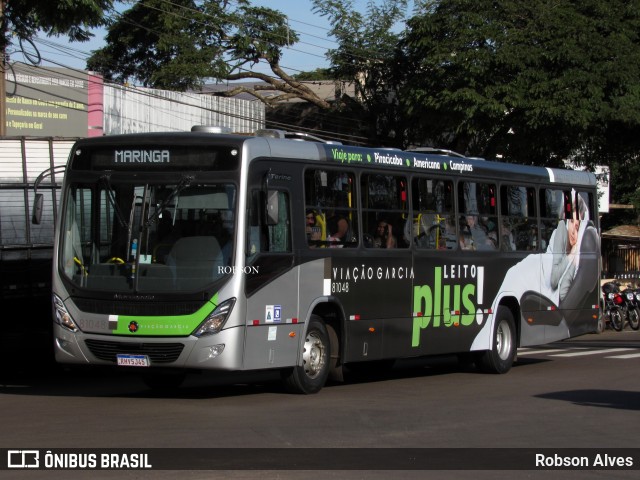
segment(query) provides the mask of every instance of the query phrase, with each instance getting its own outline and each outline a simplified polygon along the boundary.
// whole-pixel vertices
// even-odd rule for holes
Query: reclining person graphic
[[[505,295],[512,295],[519,299],[523,318],[522,341],[533,342],[537,339],[547,342],[555,339],[566,338],[569,332],[572,336],[589,331],[588,322],[578,322],[580,315],[585,315],[584,310],[591,309],[594,302],[589,300],[589,294],[597,288],[599,239],[597,232],[590,219],[587,204],[581,195],[572,190],[572,216],[564,220],[560,220],[557,227],[552,234],[546,252],[538,254],[531,254],[509,269],[504,279],[501,289]]]

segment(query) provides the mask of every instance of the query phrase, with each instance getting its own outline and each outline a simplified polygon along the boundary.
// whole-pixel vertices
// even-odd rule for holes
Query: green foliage
[[[233,10],[230,3],[222,0],[197,1],[193,0],[146,0],[136,3],[109,27],[106,39],[107,46],[94,52],[87,62],[87,68],[102,73],[106,79],[121,82],[136,82],[148,87],[182,91],[199,88],[206,79],[226,79],[235,71],[242,70],[244,65],[253,65],[264,59],[270,64],[277,64],[280,59],[282,46],[298,41],[296,35],[287,30],[286,19],[282,14],[271,9],[251,7],[247,0],[233,1]]]
[[[560,2],[553,0],[442,0],[420,2],[415,15],[408,23],[408,31],[403,43],[403,64],[407,72],[402,96],[407,113],[413,120],[412,138],[421,143],[435,142],[469,154],[490,157],[501,155],[505,160],[542,165],[560,165],[563,159],[570,158],[588,166],[598,163],[609,165],[613,158],[632,154],[613,141],[622,132],[630,138],[640,134],[640,3],[636,0],[571,0]]]
[[[413,15],[403,27],[408,0],[370,0],[365,11],[356,11],[354,0],[313,0],[314,13],[327,18],[332,26],[329,34],[339,45],[327,54],[332,67],[290,77],[279,65],[283,48],[299,41],[282,12],[254,6],[247,0],[146,0],[133,5],[108,27],[107,47],[93,52],[87,67],[103,74],[107,80],[138,82],[149,87],[182,90],[199,87],[207,78],[235,80],[258,78],[268,83],[266,88],[283,92],[281,97],[261,96],[259,89],[250,92],[266,103],[293,97],[303,98],[325,110],[332,107],[304,86],[303,80],[333,79],[352,84],[357,94],[342,101],[332,118],[349,119],[350,134],[366,137],[374,144],[391,146],[428,145],[448,148],[470,155],[536,165],[559,166],[567,159],[588,167],[600,164],[611,167],[611,202],[631,203],[640,209],[640,191],[636,186],[640,165],[640,0],[413,0]],[[67,35],[76,41],[89,39],[89,29],[104,23],[104,12],[111,9],[115,0],[11,0],[5,3],[0,40],[4,47],[17,38],[28,39],[41,29],[50,35]],[[258,74],[247,70],[259,62],[268,64],[274,75]]]
[[[109,0],[4,0],[4,11],[0,21],[2,32],[0,36],[0,47],[3,51],[17,39],[29,40],[40,30],[51,36],[66,35],[72,40],[81,41],[87,41],[92,35],[89,31],[90,28],[104,25],[104,11],[111,9],[115,1]]]
[[[87,68],[102,73],[106,79],[123,83],[129,81],[139,82],[148,87],[184,89],[196,86],[198,75],[206,77],[226,73],[226,65],[221,56],[221,36],[228,21],[223,9],[214,10],[210,4],[207,13],[197,9],[194,0],[175,0],[171,2],[160,0],[150,0],[135,3],[132,8],[123,13],[108,29],[106,40],[107,46],[94,52],[87,62]]]
[[[640,191],[636,188],[640,139],[640,0],[415,0],[413,16],[407,22],[407,29],[394,33],[393,25],[402,18],[405,2],[370,2],[367,13],[354,12],[352,0],[314,0],[315,12],[328,17],[333,27],[330,33],[338,40],[339,47],[329,52],[334,78],[355,82],[357,97],[343,108],[343,112],[368,120],[368,128],[358,131],[377,143],[405,147],[409,145],[429,145],[448,148],[470,155],[528,164],[560,166],[568,159],[590,168],[598,164],[610,166],[612,202],[640,204]]]
[[[235,61],[240,63],[235,68],[247,64],[257,64],[262,58],[272,66],[278,65],[282,54],[282,47],[295,43],[298,39],[297,35],[289,29],[286,17],[281,13],[271,9],[260,7],[242,7],[237,13],[235,21],[236,29],[229,38],[229,52]]]
[[[319,68],[309,72],[301,72],[293,76],[295,79],[301,81],[316,81],[329,80],[333,79],[333,75],[330,69]]]
[[[339,47],[328,51],[327,55],[331,62],[331,72],[335,80],[349,81],[355,86],[355,98],[347,99],[342,107],[345,114],[361,119],[362,123],[359,134],[369,137],[377,143],[389,146],[400,146],[404,140],[404,131],[403,116],[399,110],[398,93],[399,80],[397,76],[398,70],[395,55],[401,36],[401,28],[396,28],[404,19],[407,6],[407,0],[368,1],[366,15],[355,10],[353,0],[313,0],[315,13],[327,17],[332,27],[328,35],[335,37]]]

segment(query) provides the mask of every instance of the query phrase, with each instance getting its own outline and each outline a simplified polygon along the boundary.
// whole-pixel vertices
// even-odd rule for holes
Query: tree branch
[[[231,97],[240,93],[247,93],[252,95],[269,106],[274,106],[279,102],[293,98],[299,98],[315,105],[324,110],[331,109],[331,104],[320,97],[302,82],[297,81],[288,75],[280,68],[278,64],[270,62],[271,70],[280,78],[276,78],[259,72],[244,72],[228,75],[225,79],[231,81],[251,79],[257,79],[266,83],[255,85],[251,88],[244,86],[239,86],[221,94],[226,97]],[[281,92],[281,94],[267,97],[258,92],[271,91]]]

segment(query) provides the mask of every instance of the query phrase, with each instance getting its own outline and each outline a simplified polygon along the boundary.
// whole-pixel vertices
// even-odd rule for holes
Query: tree
[[[0,39],[0,48],[4,53],[8,46],[17,40],[29,40],[40,30],[51,36],[66,35],[72,40],[79,41],[87,41],[92,35],[88,29],[104,25],[104,12],[112,8],[114,0],[59,0],[55,1],[45,0],[0,0],[5,10],[0,9],[1,16],[0,21],[1,34]]]
[[[304,81],[317,81],[332,80],[333,78],[332,72],[327,68],[318,68],[314,70],[306,72],[300,72],[294,75],[297,80]]]
[[[222,35],[229,26],[229,17],[217,3],[208,3],[207,8],[198,9],[192,0],[152,0],[136,3],[109,26],[105,39],[106,47],[96,50],[87,61],[87,68],[100,73],[108,80],[122,83],[131,82],[140,83],[144,86],[163,89],[184,90],[199,86],[201,78],[227,75],[227,66],[222,57],[224,51]]]
[[[136,3],[108,28],[107,46],[94,52],[87,63],[87,68],[102,73],[106,79],[122,82],[137,81],[146,86],[181,91],[200,88],[206,79],[229,80],[257,79],[265,83],[249,88],[239,85],[223,94],[229,97],[246,91],[268,105],[293,97],[302,98],[327,110],[329,104],[318,97],[300,81],[287,74],[280,65],[283,47],[294,44],[299,38],[288,27],[286,17],[278,11],[260,7],[252,7],[247,0],[238,0],[232,4],[223,0],[171,0],[146,0]],[[266,62],[274,75],[269,75],[247,70],[259,62]],[[277,95],[265,95],[266,91],[279,91]]]
[[[506,161],[544,165],[561,165],[564,159],[572,158],[588,166],[605,162],[613,168],[611,153],[630,154],[612,140],[623,132],[628,139],[640,137],[640,3],[636,0],[571,0],[560,2],[549,0],[447,0],[433,1],[417,1],[417,15],[408,21],[408,29],[402,51],[402,62],[409,73],[402,97],[414,128],[410,135],[422,142],[435,142],[464,153],[492,158],[501,154]]]
[[[71,40],[86,41],[93,35],[87,29],[104,24],[104,11],[112,7],[113,0],[60,0],[56,1],[44,0],[0,0],[0,71],[2,75],[0,82],[0,135],[4,135],[6,131],[6,97],[5,84],[6,56],[8,47],[16,42],[21,46],[23,41],[30,42],[32,37],[39,31],[43,31],[50,36],[67,35]]]
[[[329,18],[332,28],[328,33],[337,40],[338,48],[328,51],[327,55],[331,62],[330,70],[334,79],[352,83],[355,87],[355,98],[343,98],[344,103],[342,112],[352,117],[361,119],[364,124],[360,133],[379,144],[401,147],[405,142],[405,130],[404,117],[399,110],[399,98],[398,91],[401,78],[396,59],[396,51],[402,33],[396,33],[394,27],[404,19],[408,1],[384,0],[380,2],[369,1],[365,15],[355,10],[353,0],[313,0],[313,12]]]

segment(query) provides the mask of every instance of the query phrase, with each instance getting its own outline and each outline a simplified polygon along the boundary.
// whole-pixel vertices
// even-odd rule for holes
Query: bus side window
[[[541,232],[540,231],[541,243],[540,248],[546,249],[553,231],[557,228],[560,221],[565,219],[567,208],[571,208],[570,192],[557,189],[541,189],[539,195],[540,200]]]
[[[273,219],[273,224],[268,224],[266,216],[266,204],[267,200],[263,192],[259,190],[252,191],[251,200],[247,217],[248,221],[248,234],[246,252],[247,257],[251,258],[259,253],[282,253],[291,251],[291,230],[289,196],[287,192],[281,191],[276,191],[277,213],[277,217]]]
[[[312,223],[305,223],[305,237],[310,248],[343,248],[356,247],[358,243],[358,219],[356,207],[355,183],[353,173],[340,170],[308,169],[304,175],[305,218],[316,220]]]
[[[537,243],[537,218],[535,206],[535,192],[534,188],[514,185],[503,185],[501,188],[501,214],[502,222],[500,226],[500,249],[503,251],[521,251],[532,250]]]
[[[459,182],[458,189],[459,213],[465,217],[465,221],[468,226],[476,250],[498,250],[499,235],[497,221],[496,188],[494,184],[487,183],[465,182]]]
[[[383,174],[367,174],[361,176],[361,189],[363,213],[363,235],[365,235],[365,246],[371,248],[388,246],[384,248],[405,248],[409,246],[411,239],[407,232],[406,224],[409,219],[408,214],[407,181],[405,177]]]
[[[291,242],[289,208],[289,197],[287,193],[282,191],[277,191],[278,212],[277,219],[277,223],[268,226],[268,252],[287,252],[291,251]]]
[[[457,240],[455,218],[453,211],[454,207],[453,196],[453,181],[416,177],[412,181],[413,228],[412,235],[414,244],[419,248],[446,250],[457,248]]]

